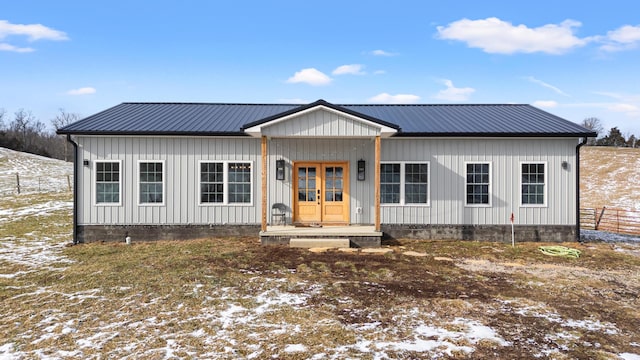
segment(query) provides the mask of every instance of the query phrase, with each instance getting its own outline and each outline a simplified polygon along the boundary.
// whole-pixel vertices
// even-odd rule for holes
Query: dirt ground
[[[421,307],[426,305],[442,319],[461,317],[477,319],[496,330],[514,346],[477,348],[472,358],[530,358],[557,337],[580,338],[580,342],[568,341],[565,353],[555,353],[551,358],[610,358],[610,352],[640,353],[640,248],[635,245],[587,244],[566,244],[582,251],[580,259],[549,257],[538,252],[539,243],[518,244],[516,249],[507,245],[470,242],[425,242],[407,241],[391,246],[392,252],[378,255],[331,250],[317,253],[280,247],[266,247],[253,254],[251,265],[245,264],[252,271],[267,273],[278,267],[293,269],[304,280],[320,281],[333,288],[330,292],[315,295],[311,301],[318,306],[330,304],[344,324],[366,323],[370,311],[407,307],[410,303]],[[352,299],[347,311],[340,305],[340,299]],[[408,251],[427,256],[421,257],[403,255]],[[353,313],[352,308],[368,310]],[[392,322],[381,325],[392,327]]]

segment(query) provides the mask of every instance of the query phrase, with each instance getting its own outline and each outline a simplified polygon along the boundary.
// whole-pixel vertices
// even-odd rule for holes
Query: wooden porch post
[[[381,140],[380,136],[376,136],[375,141],[375,147],[374,170],[374,207],[375,205],[374,213],[375,231],[380,231],[380,168],[380,160]]]
[[[262,205],[262,209],[261,230],[266,232],[267,228],[267,166],[267,137],[262,135],[261,142],[261,152],[262,164],[261,175],[262,179],[261,184],[261,188],[262,200],[261,198]]]

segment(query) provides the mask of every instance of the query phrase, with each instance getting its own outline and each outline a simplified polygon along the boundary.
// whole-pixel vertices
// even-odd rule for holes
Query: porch
[[[374,225],[329,226],[317,227],[308,226],[303,227],[290,225],[267,226],[267,228],[259,233],[262,245],[291,245],[292,241],[299,243],[307,243],[311,244],[315,243],[336,244],[343,243],[348,240],[349,247],[357,247],[361,248],[372,247],[380,247],[383,232],[376,230]]]

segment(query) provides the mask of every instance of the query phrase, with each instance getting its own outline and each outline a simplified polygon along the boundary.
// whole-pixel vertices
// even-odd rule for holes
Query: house
[[[515,104],[495,105],[339,105],[320,100],[309,104],[123,103],[59,129],[75,147],[74,242],[122,240],[127,236],[137,239],[173,239],[223,235],[260,235],[263,243],[286,243],[307,230],[313,236],[348,238],[354,246],[379,246],[381,236],[432,239],[465,239],[510,241],[512,215],[517,237],[522,240],[571,241],[579,235],[579,148],[596,133],[532,106]]]

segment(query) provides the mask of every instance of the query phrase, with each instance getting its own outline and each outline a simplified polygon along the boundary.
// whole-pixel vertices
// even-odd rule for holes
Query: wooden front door
[[[294,207],[293,211],[294,223],[309,224],[349,224],[348,167],[348,162],[295,162],[294,167]]]

